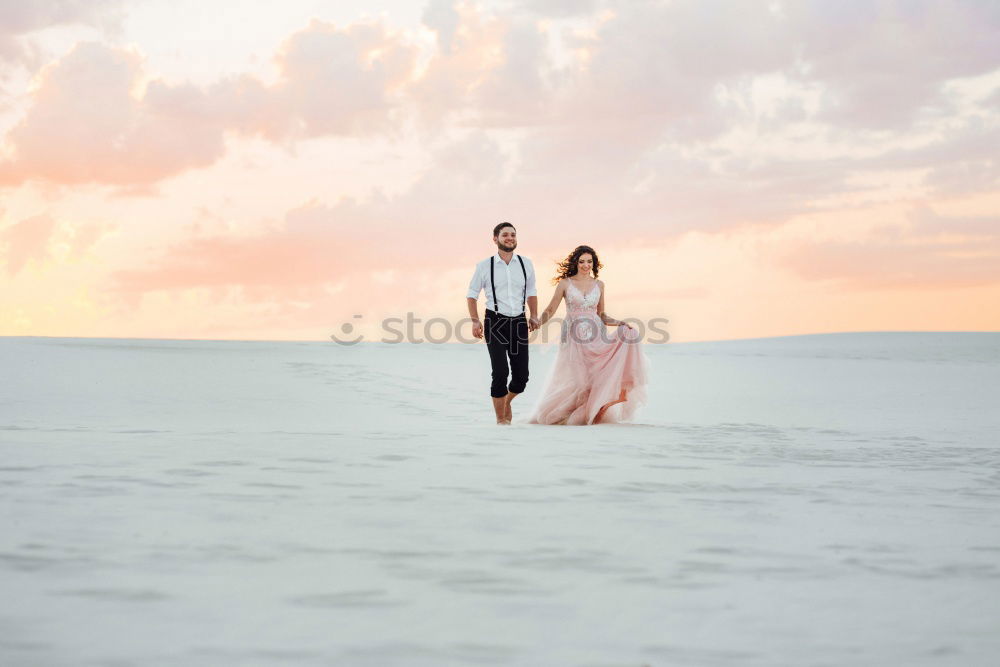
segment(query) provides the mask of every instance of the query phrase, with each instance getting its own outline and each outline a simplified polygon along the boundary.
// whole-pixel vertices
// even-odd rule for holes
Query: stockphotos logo
[[[472,335],[473,319],[465,318],[453,321],[442,317],[436,317],[425,320],[416,316],[413,312],[407,312],[404,317],[391,317],[382,319],[379,323],[378,337],[366,337],[360,330],[364,319],[363,315],[357,314],[352,316],[351,320],[343,322],[329,338],[338,344],[349,346],[368,340],[392,344],[405,343],[416,344],[475,343],[479,340]],[[554,317],[543,326],[528,334],[529,343],[547,343],[557,339],[564,342],[570,339],[580,342],[588,342],[598,339],[608,342],[617,340],[627,344],[644,341],[648,344],[666,344],[670,337],[665,327],[670,321],[665,318],[653,318],[645,321],[634,318],[623,320],[628,326],[608,326],[593,318],[565,318]],[[485,332],[487,336],[500,335],[498,330]]]

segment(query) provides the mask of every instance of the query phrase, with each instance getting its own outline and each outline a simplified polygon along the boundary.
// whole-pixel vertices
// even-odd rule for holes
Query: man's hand
[[[481,321],[477,319],[478,320],[473,320],[472,327],[472,332],[474,337],[478,339],[483,338],[483,326]]]
[[[540,328],[540,324],[539,320],[535,317],[530,317],[528,321],[528,326],[529,332],[534,331]]]

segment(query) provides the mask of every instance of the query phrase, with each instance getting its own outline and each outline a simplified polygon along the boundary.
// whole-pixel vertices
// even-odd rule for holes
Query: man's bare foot
[[[511,404],[509,401],[505,401],[505,420],[508,425],[512,422],[512,413]]]
[[[502,425],[507,423],[506,412],[506,397],[493,397],[492,401],[495,412],[496,420],[498,425]]]

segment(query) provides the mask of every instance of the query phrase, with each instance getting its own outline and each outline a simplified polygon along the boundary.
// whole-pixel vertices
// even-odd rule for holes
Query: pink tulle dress
[[[566,279],[565,296],[567,316],[563,323],[560,346],[541,397],[529,422],[537,424],[584,425],[602,423],[615,423],[631,419],[639,406],[645,403],[648,372],[648,362],[642,350],[640,335],[636,330],[621,326],[610,328],[602,322],[597,310],[602,288],[596,283],[585,295],[570,279]]]

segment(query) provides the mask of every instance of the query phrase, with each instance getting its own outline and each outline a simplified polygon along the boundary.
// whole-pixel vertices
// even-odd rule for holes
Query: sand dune
[[[994,665],[1000,661],[1000,526],[1000,334],[886,333],[813,336],[649,347],[654,383],[640,424],[549,428],[522,423],[555,355],[551,348],[534,347],[529,390],[515,402],[515,425],[505,428],[491,424],[487,352],[479,346],[0,338],[0,495],[3,505],[0,535],[0,663],[7,665],[467,665]]]

